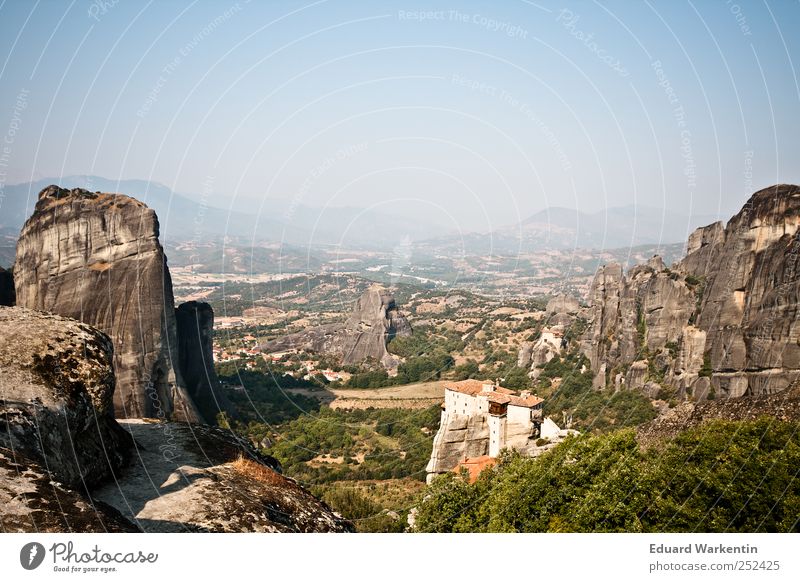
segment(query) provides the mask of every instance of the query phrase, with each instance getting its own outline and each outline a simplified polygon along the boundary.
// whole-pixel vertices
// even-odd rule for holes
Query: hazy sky
[[[514,221],[552,204],[594,211],[610,205],[639,204],[728,217],[755,189],[778,182],[800,182],[800,91],[798,87],[800,2],[767,2],[501,2],[256,2],[12,1],[0,3],[0,131],[3,135],[2,182],[9,184],[58,175],[83,174],[155,180],[217,206],[255,209],[265,196],[310,204],[371,206],[388,212],[421,213],[432,220],[479,229]]]

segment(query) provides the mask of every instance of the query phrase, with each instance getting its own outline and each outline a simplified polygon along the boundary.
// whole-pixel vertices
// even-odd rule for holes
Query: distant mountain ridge
[[[302,246],[340,246],[354,248],[392,248],[404,235],[415,241],[426,237],[437,228],[423,217],[413,220],[400,216],[354,207],[316,207],[275,199],[265,200],[263,205],[246,212],[214,206],[213,195],[178,194],[161,183],[137,179],[115,180],[89,175],[74,175],[57,178],[45,178],[34,182],[7,185],[4,190],[5,197],[0,201],[0,236],[16,236],[25,220],[32,213],[39,192],[52,184],[66,189],[81,188],[86,190],[119,193],[136,198],[155,210],[160,220],[161,238],[166,241],[180,241],[193,240],[200,242],[225,236],[244,241],[270,241]]]
[[[650,244],[668,244],[686,240],[689,234],[697,227],[707,225],[719,219],[716,215],[689,215],[639,204],[622,205],[595,212],[587,212],[559,207],[553,207],[539,212],[520,223],[521,230],[529,236],[540,236],[548,232],[548,227],[566,230],[573,238],[574,244],[580,248],[617,248]]]
[[[709,224],[718,220],[718,216],[701,214],[689,215],[642,205],[626,205],[593,212],[587,212],[561,207],[552,207],[542,210],[515,224],[505,225],[485,233],[468,233],[463,235],[438,237],[424,242],[427,246],[445,248],[457,246],[467,252],[499,254],[523,254],[539,250],[600,249],[604,250],[628,248],[646,245],[669,245],[685,241],[695,228]]]
[[[413,218],[355,207],[315,207],[280,199],[267,199],[260,208],[247,213],[214,206],[214,194],[179,194],[162,184],[145,180],[115,180],[89,175],[76,175],[5,186],[0,206],[0,266],[13,263],[13,244],[25,220],[32,212],[39,192],[51,184],[66,188],[82,188],[92,191],[115,192],[137,198],[156,211],[160,222],[160,237],[165,247],[192,241],[197,245],[226,238],[225,246],[257,247],[262,243],[280,243],[290,252],[306,253],[309,248],[327,247],[373,251],[392,250],[403,244],[412,244],[414,253],[515,255],[552,249],[559,250],[579,249],[602,250],[629,248],[646,245],[668,245],[685,241],[693,229],[716,221],[718,216],[698,214],[690,215],[639,204],[615,207],[595,212],[588,212],[561,207],[552,207],[539,211],[518,223],[500,226],[488,232],[471,232],[430,236],[443,230],[423,216]]]

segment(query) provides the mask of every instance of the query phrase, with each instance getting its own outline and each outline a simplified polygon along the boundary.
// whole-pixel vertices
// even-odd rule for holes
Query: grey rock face
[[[579,312],[581,308],[579,301],[574,297],[567,295],[559,295],[547,301],[546,312],[549,314],[574,314]]]
[[[173,361],[177,356],[177,340],[171,280],[164,253],[158,239],[159,227],[155,213],[141,202],[120,194],[93,193],[80,189],[67,190],[52,185],[41,192],[33,214],[24,225],[18,242],[14,275],[18,305],[70,317],[89,324],[108,334],[115,346],[114,364],[117,380],[114,405],[119,417],[170,417],[192,421],[199,419],[196,410],[189,398],[179,371]]]
[[[213,337],[214,311],[208,303],[191,301],[181,304],[176,310],[176,317],[178,344],[179,368],[190,397],[205,421],[213,424],[218,413],[226,412],[233,417],[235,410],[222,391],[215,371],[213,357]]]
[[[379,286],[372,286],[357,300],[353,311],[347,320],[343,332],[343,364],[355,364],[371,359],[377,360],[387,368],[396,366],[396,360],[386,349],[387,343],[396,336],[410,336],[412,332],[410,324],[397,308],[394,298],[387,290]]]
[[[12,272],[6,270],[0,267],[0,306],[11,306],[15,305],[15,292]]]
[[[588,298],[590,306],[589,325],[582,340],[582,350],[590,360],[591,367],[597,377],[603,365],[608,361],[613,361],[619,358],[619,338],[617,332],[620,321],[620,303],[623,278],[622,267],[616,263],[612,263],[599,268],[591,285]],[[605,385],[605,378],[601,384]]]
[[[443,423],[435,437],[432,450],[432,454],[426,469],[429,475],[449,472],[467,457],[478,457],[489,454],[489,427],[486,415],[479,415],[469,416],[454,414],[444,414]]]
[[[387,351],[387,343],[394,337],[411,335],[412,329],[407,319],[399,310],[391,293],[380,285],[373,285],[360,296],[344,324],[330,324],[291,334],[264,344],[261,349],[266,352],[282,351],[289,349],[299,349],[317,353],[324,353],[340,357],[343,363],[350,365],[373,361],[378,362],[387,368],[397,367],[398,360]]]
[[[800,253],[800,186],[778,185],[755,193],[739,213],[729,221],[721,236],[716,233],[714,243],[690,253],[677,267],[682,273],[703,280],[704,290],[696,325],[707,333],[706,347],[715,376],[712,386],[723,394],[734,396],[749,393],[756,395],[781,391],[797,379],[800,366],[800,325],[797,320],[800,291],[800,273],[797,266]]]
[[[609,277],[607,267],[600,269],[590,292],[590,324],[582,345],[595,370],[605,367],[613,372],[630,365],[643,353],[649,358],[650,368],[643,379],[637,376],[635,384],[654,380],[650,373],[655,366],[664,377],[658,380],[677,389],[680,395],[730,397],[767,394],[782,391],[800,379],[800,324],[798,318],[800,296],[800,186],[778,185],[756,192],[738,214],[724,227],[721,222],[696,230],[689,238],[686,257],[670,271],[653,262],[636,267],[620,278],[615,267]]]
[[[13,307],[0,309],[0,417],[2,421],[0,445],[37,461],[51,473],[54,479],[74,489],[91,486],[108,479],[127,462],[131,440],[113,418],[114,375],[112,365],[113,354],[111,341],[106,335],[82,323],[58,316]]]

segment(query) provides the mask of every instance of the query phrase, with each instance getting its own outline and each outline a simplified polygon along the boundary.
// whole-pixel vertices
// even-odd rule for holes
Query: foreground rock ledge
[[[136,442],[135,460],[117,483],[110,483],[94,492],[92,498],[114,507],[145,532],[353,532],[353,526],[295,482],[276,471],[277,465],[273,460],[261,457],[221,429],[206,426],[140,420],[120,421]]]

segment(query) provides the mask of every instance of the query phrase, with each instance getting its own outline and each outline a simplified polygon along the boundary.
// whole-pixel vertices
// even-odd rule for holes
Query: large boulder
[[[54,479],[72,488],[90,487],[108,479],[124,465],[129,455],[131,440],[113,418],[114,373],[112,365],[113,349],[108,336],[82,323],[59,316],[13,307],[0,309],[0,439],[0,446],[14,451],[38,462],[49,471]]]
[[[387,343],[396,336],[410,336],[412,332],[411,327],[404,315],[398,310],[393,295],[381,286],[373,285],[357,300],[353,310],[346,322],[344,328],[343,354],[342,358],[343,364],[356,364],[372,359],[380,362],[386,367],[394,367],[397,362],[386,349]]]
[[[198,414],[188,395],[178,367],[173,361],[176,354],[177,336],[171,279],[159,237],[159,223],[154,211],[135,199],[119,194],[94,193],[81,189],[68,190],[50,185],[40,193],[34,212],[24,225],[18,242],[14,271],[17,305],[70,317],[89,324],[108,334],[115,346],[114,363],[117,379],[114,406],[118,417],[165,417],[195,421]]]

